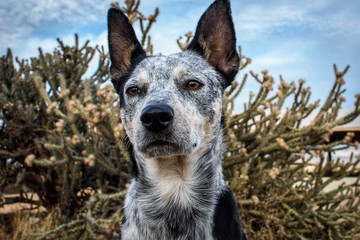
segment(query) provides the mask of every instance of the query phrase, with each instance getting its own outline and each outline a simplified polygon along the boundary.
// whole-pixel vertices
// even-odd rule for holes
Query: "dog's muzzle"
[[[150,105],[146,107],[145,107],[142,112],[140,118],[142,125],[148,130],[157,133],[161,131],[166,129],[172,122],[174,117],[174,113],[172,108],[170,106],[166,105]]]
[[[191,133],[192,133],[190,127],[185,127],[189,124],[184,120],[179,122],[180,115],[176,118],[174,109],[169,105],[165,104],[149,104],[143,108],[138,119],[140,120],[138,128],[134,129],[135,137],[134,141],[136,149],[146,157],[151,158],[156,157],[160,157],[164,158],[173,156],[186,155],[191,154],[194,149],[194,141],[197,143]]]

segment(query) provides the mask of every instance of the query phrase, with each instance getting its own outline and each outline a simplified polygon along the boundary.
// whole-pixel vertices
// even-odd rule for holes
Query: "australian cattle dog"
[[[111,63],[110,71],[113,84],[120,97],[121,118],[125,131],[126,144],[133,163],[133,177],[124,204],[125,221],[122,225],[122,240],[222,240],[245,239],[240,222],[235,200],[223,177],[221,161],[226,147],[222,119],[222,100],[225,88],[230,85],[239,69],[239,59],[236,49],[236,41],[229,0],[217,0],[208,8],[199,21],[194,37],[186,51],[166,56],[157,56],[147,57],[128,19],[119,9],[111,8],[108,13],[109,48]]]

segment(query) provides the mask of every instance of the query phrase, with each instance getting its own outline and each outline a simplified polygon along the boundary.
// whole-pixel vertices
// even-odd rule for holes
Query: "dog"
[[[166,56],[147,56],[140,44],[128,19],[119,9],[111,8],[108,13],[108,29],[109,51],[111,64],[110,73],[113,86],[119,94],[121,118],[124,127],[126,145],[133,164],[133,175],[124,204],[124,221],[121,235],[123,240],[208,240],[215,239],[219,240],[246,239],[241,226],[237,206],[231,191],[224,181],[221,163],[226,145],[223,126],[222,101],[225,88],[230,85],[239,69],[239,58],[236,49],[235,33],[231,15],[229,0],[216,0],[204,13],[198,23],[195,34],[186,51]]]

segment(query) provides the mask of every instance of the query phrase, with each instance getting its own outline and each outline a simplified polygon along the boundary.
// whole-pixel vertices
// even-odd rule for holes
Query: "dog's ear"
[[[110,58],[111,62],[110,71],[112,81],[117,92],[119,92],[120,80],[130,69],[132,65],[146,57],[146,53],[139,42],[137,38],[134,30],[129,20],[120,9],[115,8],[111,8],[108,12],[108,37]]]
[[[205,12],[202,16],[198,24],[194,38],[188,46],[188,50],[194,51],[203,56],[208,62],[211,65],[219,72],[223,75],[225,82],[222,83],[224,87],[227,87],[234,79],[239,69],[239,57],[236,50],[236,40],[234,26],[231,15],[230,2],[229,0],[216,0]]]

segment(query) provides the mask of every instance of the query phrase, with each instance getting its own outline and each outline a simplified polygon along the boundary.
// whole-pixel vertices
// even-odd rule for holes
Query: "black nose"
[[[170,106],[166,105],[151,105],[144,108],[141,114],[140,119],[143,125],[144,126],[149,130],[154,132],[158,132],[165,129],[169,126],[173,119],[174,113],[173,115],[173,110]]]

